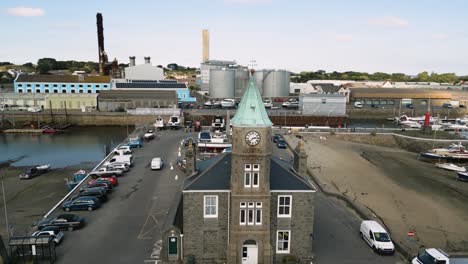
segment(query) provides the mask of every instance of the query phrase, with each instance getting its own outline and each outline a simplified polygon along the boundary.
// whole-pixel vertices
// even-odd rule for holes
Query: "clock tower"
[[[272,263],[272,253],[270,226],[270,164],[272,141],[272,124],[265,109],[262,98],[252,77],[251,78],[234,117],[231,122],[233,142],[231,161],[231,188],[229,245],[227,254],[229,263]]]

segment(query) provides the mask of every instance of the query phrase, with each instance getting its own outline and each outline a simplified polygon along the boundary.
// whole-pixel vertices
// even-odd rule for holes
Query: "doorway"
[[[253,240],[249,240],[245,241],[242,247],[242,264],[258,264],[258,247],[255,241]]]

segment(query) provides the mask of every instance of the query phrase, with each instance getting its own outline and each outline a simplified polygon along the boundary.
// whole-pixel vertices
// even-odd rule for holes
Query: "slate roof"
[[[122,83],[118,82],[116,84],[115,82],[116,88],[120,88],[145,89],[187,89],[187,85],[185,83],[167,82],[133,82],[129,83],[123,82]]]
[[[169,100],[177,100],[177,95],[176,91],[171,90],[167,91],[141,90],[102,90],[99,94],[99,100],[119,100],[142,99],[148,99]]]
[[[199,173],[185,180],[183,191],[190,191],[230,190],[230,185],[231,153],[225,153],[211,159],[197,163],[197,166]],[[271,158],[270,167],[270,191],[315,191],[315,188],[308,183],[290,169],[292,165],[285,161],[275,158]]]
[[[37,82],[54,83],[110,83],[110,76],[83,76],[83,80],[81,82],[78,75],[44,75],[46,74],[38,75],[34,75],[20,74],[15,82],[32,82],[39,83]]]

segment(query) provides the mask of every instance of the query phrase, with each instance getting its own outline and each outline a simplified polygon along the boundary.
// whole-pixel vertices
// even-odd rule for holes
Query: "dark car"
[[[287,145],[285,141],[283,140],[285,139],[278,139],[277,142],[277,147],[280,148],[286,149],[287,147]]]
[[[374,104],[371,104],[371,108],[379,108],[379,106]]]
[[[111,183],[110,182],[105,180],[100,180],[102,181],[96,181],[91,184],[89,184],[82,188],[81,190],[89,189],[94,188],[101,188],[105,189],[106,192],[109,193],[113,191],[113,187]]]
[[[445,103],[441,106],[444,108],[453,108],[452,104],[448,103]]]
[[[79,216],[71,214],[62,214],[52,218],[43,219],[36,224],[37,228],[40,230],[48,226],[56,226],[60,228],[60,230],[65,230],[72,231],[76,229],[82,228],[85,224],[85,220],[84,217]]]
[[[273,142],[277,143],[278,140],[283,138],[282,137],[280,134],[274,134],[273,137]]]
[[[414,109],[414,105],[411,103],[407,104],[406,103],[406,108],[413,109]]]
[[[87,210],[91,211],[100,207],[102,205],[101,204],[97,198],[93,196],[82,196],[70,201],[68,201],[63,203],[63,210],[67,211],[76,210]]]
[[[100,202],[106,202],[107,200],[108,199],[106,190],[103,188],[87,188],[82,190],[81,190],[78,196],[93,196],[99,199]]]
[[[37,167],[32,167],[27,170],[19,175],[19,178],[22,179],[31,179],[44,173],[49,169],[41,169]]]

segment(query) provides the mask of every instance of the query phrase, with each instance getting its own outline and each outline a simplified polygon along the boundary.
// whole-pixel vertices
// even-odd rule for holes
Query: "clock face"
[[[247,144],[253,146],[257,145],[260,141],[260,134],[256,131],[249,131],[246,135],[245,139]]]

